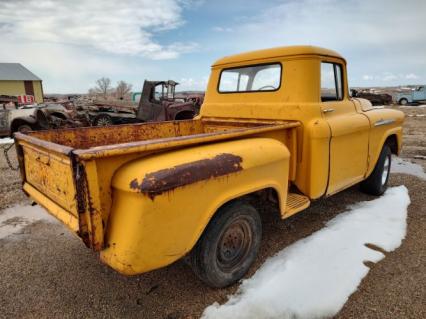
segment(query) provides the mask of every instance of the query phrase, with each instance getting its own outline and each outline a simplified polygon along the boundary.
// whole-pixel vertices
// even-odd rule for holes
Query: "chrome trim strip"
[[[375,122],[374,126],[376,127],[379,126],[391,124],[395,122],[395,119],[391,119],[385,120],[381,119],[383,120],[377,120],[379,121]]]
[[[324,113],[329,113],[334,111],[334,109],[330,108],[329,109],[325,109],[321,111]]]

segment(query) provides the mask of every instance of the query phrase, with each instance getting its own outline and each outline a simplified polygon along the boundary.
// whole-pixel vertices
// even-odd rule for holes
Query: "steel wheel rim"
[[[388,155],[385,160],[384,165],[382,176],[382,186],[385,185],[388,178],[390,165],[390,160]]]
[[[232,223],[223,233],[218,243],[217,256],[217,262],[220,269],[225,272],[229,272],[239,267],[239,266],[245,259],[249,252],[252,245],[253,236],[252,235],[252,231],[249,222],[243,218]]]
[[[109,119],[105,118],[100,118],[97,122],[97,126],[107,126],[111,124],[111,121]]]

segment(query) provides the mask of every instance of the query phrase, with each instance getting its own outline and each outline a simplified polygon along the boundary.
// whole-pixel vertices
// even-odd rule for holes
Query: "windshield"
[[[265,91],[274,91],[278,89],[281,83],[281,64],[277,63],[272,64],[268,64],[226,69],[222,70],[219,83],[218,90],[221,93],[252,92]]]

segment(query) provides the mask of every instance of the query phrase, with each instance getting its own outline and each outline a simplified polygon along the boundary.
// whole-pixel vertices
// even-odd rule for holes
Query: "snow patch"
[[[42,220],[50,222],[56,222],[56,219],[50,215],[41,207],[37,205],[35,206],[25,205],[18,205],[6,209],[0,212],[0,239],[5,238],[20,231],[24,227],[38,221]]]
[[[407,208],[410,202],[406,186],[390,188],[381,198],[351,206],[349,210],[328,222],[325,228],[293,244],[267,260],[251,278],[243,281],[237,292],[223,306],[216,303],[206,308],[201,318],[207,319],[268,318],[319,318],[333,316],[341,309],[351,294],[356,290],[362,279],[370,270],[363,262],[368,261],[377,262],[385,257],[382,252],[368,248],[366,244],[371,243],[387,251],[391,251],[399,247],[406,233],[406,224]]]
[[[400,173],[412,175],[420,178],[421,179],[426,180],[426,174],[422,166],[418,164],[412,163],[408,161],[406,161],[398,157],[392,157],[391,173]]]
[[[6,137],[8,138],[0,138],[0,145],[3,144],[12,144],[14,143],[14,139],[12,138]]]

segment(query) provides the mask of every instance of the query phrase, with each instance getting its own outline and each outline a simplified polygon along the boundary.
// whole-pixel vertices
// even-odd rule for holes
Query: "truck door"
[[[145,81],[144,84],[141,97],[139,104],[137,115],[137,119],[144,121],[160,121],[166,119],[165,114],[164,108],[162,104],[162,100],[164,93],[164,82]]]
[[[416,91],[413,92],[413,101],[421,101],[426,100],[426,91],[425,87],[421,86],[417,88]]]
[[[321,62],[321,109],[323,116],[327,121],[331,131],[329,154],[330,161],[328,186],[326,193],[328,195],[335,193],[362,180],[367,169],[369,134],[370,126],[368,118],[364,115],[357,112],[355,105],[348,97],[347,91],[347,87],[344,82],[344,69],[342,64],[333,62]]]

